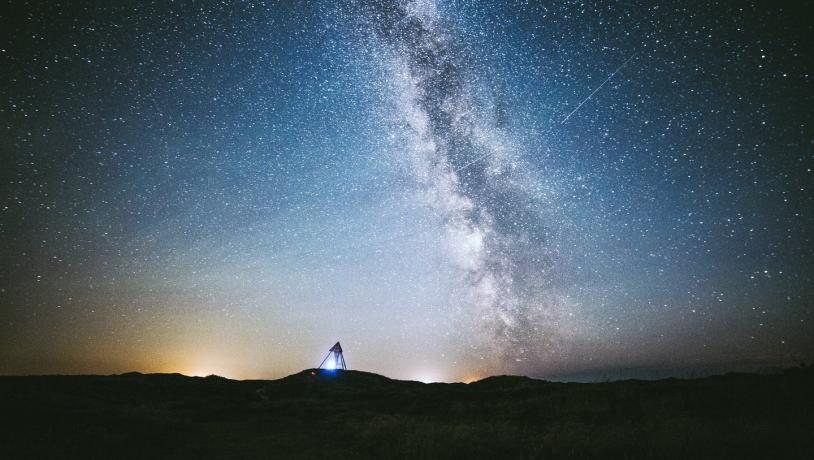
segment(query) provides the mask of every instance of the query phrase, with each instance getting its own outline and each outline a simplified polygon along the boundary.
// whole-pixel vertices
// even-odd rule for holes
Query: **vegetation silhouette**
[[[559,383],[512,376],[491,377],[474,383],[432,384],[395,380],[367,372],[311,369],[277,380],[235,381],[216,376],[188,377],[178,374],[149,374],[131,373],[109,376],[46,376],[0,377],[0,410],[6,421],[0,433],[0,458],[312,458],[328,456],[336,458],[683,458],[814,458],[814,369],[802,366],[771,375],[735,374],[687,380],[671,379],[652,381],[631,380],[599,383]]]

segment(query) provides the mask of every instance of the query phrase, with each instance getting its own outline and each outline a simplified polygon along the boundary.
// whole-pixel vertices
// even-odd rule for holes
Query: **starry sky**
[[[0,20],[0,374],[160,372],[272,379],[317,365],[338,339],[350,368],[421,381],[464,381],[505,373],[575,380],[698,374],[794,365],[814,360],[814,75],[812,2],[570,2],[426,0],[77,2],[4,2]]]

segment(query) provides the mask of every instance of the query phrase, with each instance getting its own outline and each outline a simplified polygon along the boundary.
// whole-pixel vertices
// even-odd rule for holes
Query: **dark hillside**
[[[0,407],[5,423],[0,435],[0,458],[314,458],[329,455],[343,458],[814,458],[814,373],[811,368],[798,368],[774,375],[732,374],[695,380],[625,381],[592,384],[556,383],[511,376],[494,377],[470,384],[428,384],[394,380],[367,372],[307,370],[275,381],[235,381],[213,376],[201,378],[171,374],[147,375],[132,373],[114,376],[41,376],[0,378]]]

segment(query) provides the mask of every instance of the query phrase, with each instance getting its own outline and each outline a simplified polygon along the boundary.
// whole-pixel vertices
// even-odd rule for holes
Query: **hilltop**
[[[587,384],[550,382],[511,376],[493,377],[469,384],[430,384],[395,380],[368,372],[306,370],[281,379],[237,381],[215,376],[189,377],[178,374],[127,374],[107,376],[54,376],[0,377],[0,411],[7,422],[0,434],[0,458],[315,458],[329,454],[337,458],[814,458],[814,373],[811,368],[797,368],[773,375],[732,374],[693,380],[625,381]]]

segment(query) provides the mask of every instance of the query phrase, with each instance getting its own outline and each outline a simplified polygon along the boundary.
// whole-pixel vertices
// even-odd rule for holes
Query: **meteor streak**
[[[626,60],[612,73],[595,89],[572,111],[562,120],[560,124],[563,124],[575,113],[593,96],[607,83],[636,55],[632,55]]]

